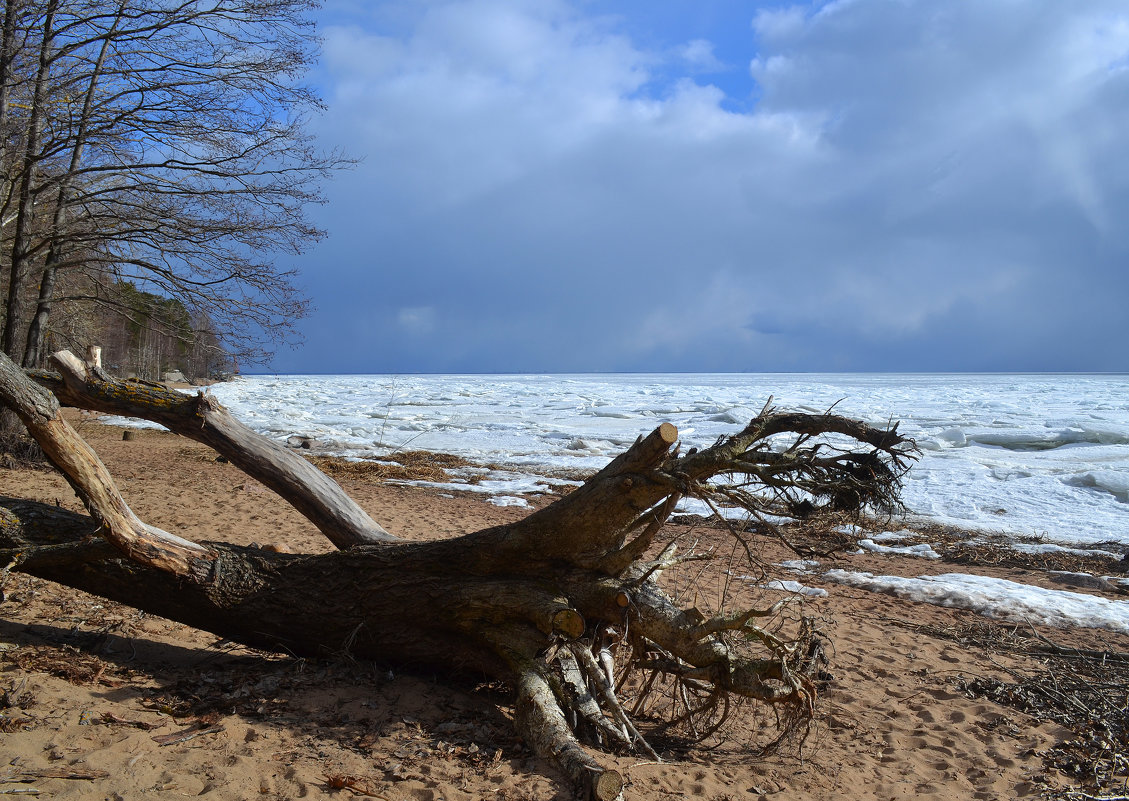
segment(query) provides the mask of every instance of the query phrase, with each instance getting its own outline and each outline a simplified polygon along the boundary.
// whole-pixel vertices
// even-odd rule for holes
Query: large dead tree
[[[676,427],[663,423],[570,494],[519,521],[451,539],[405,542],[381,528],[332,481],[301,457],[245,428],[205,393],[191,396],[140,383],[118,381],[65,352],[52,357],[60,373],[25,373],[0,354],[0,402],[13,409],[85,503],[90,518],[31,502],[0,498],[0,563],[261,648],[306,655],[347,652],[388,665],[486,675],[516,688],[516,724],[521,736],[539,754],[557,762],[585,798],[612,799],[622,791],[622,775],[602,764],[587,747],[657,756],[621,703],[626,674],[635,673],[637,697],[665,686],[684,702],[683,721],[739,697],[785,707],[802,716],[810,711],[816,693],[810,674],[812,634],[805,629],[787,636],[757,625],[770,610],[723,610],[707,615],[677,606],[659,584],[659,576],[683,560],[672,542],[661,548],[655,537],[683,496],[746,509],[752,525],[774,530],[783,521],[842,519],[866,509],[891,510],[914,445],[897,433],[828,413],[816,415],[763,410],[742,432],[679,456]],[[285,554],[215,542],[194,543],[139,521],[124,502],[102,462],[61,416],[59,404],[149,419],[212,447],[295,505],[340,549],[320,556]]]

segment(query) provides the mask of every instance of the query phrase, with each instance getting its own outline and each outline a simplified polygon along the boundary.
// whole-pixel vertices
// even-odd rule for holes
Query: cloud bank
[[[319,313],[309,323],[306,348],[275,361],[281,371],[414,372],[648,370],[1129,370],[1129,234],[1129,12],[1119,0],[958,0],[941,4],[896,0],[855,0],[765,7],[744,17],[709,15],[723,4],[707,2],[656,22],[631,4],[557,1],[438,0],[327,8],[320,80],[330,108],[316,126],[323,142],[364,159],[358,169],[333,181],[321,221],[332,236],[300,265]]]

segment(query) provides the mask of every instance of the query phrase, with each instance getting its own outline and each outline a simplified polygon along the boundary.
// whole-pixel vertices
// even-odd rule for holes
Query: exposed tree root
[[[779,709],[778,726],[786,732],[812,714],[820,661],[818,634],[798,610],[789,629],[779,625],[791,602],[705,614],[676,602],[660,583],[664,572],[694,569],[718,554],[673,539],[659,547],[663,526],[683,496],[743,508],[758,525],[772,530],[778,520],[842,520],[865,511],[897,508],[900,480],[915,450],[894,428],[879,429],[837,416],[775,412],[769,404],[741,433],[680,457],[675,426],[664,422],[571,494],[517,522],[446,540],[412,543],[390,536],[318,470],[293,465],[290,455],[237,424],[214,400],[124,384],[61,353],[56,359],[64,378],[37,373],[36,379],[73,404],[151,418],[216,447],[293,502],[342,550],[322,555],[276,554],[219,543],[196,544],[145,525],[124,506],[104,466],[60,416],[55,398],[0,356],[0,400],[15,410],[82,498],[94,520],[8,498],[0,512],[0,559],[7,567],[65,583],[253,645],[301,654],[348,652],[388,664],[485,675],[511,683],[517,693],[516,727],[537,753],[555,761],[586,798],[614,799],[623,789],[623,775],[599,762],[584,746],[660,759],[641,731],[662,715],[660,730],[679,730],[688,739],[705,739],[720,730],[741,698]],[[737,552],[754,557],[746,533],[732,526]]]

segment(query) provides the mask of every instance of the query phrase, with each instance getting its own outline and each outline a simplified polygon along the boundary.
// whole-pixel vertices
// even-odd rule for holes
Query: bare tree
[[[93,112],[103,74],[107,54],[116,31],[123,19],[126,5],[123,1],[119,6],[110,28],[97,47],[97,55],[90,69],[80,111],[70,139],[71,152],[67,169],[56,178],[57,187],[50,227],[47,250],[41,274],[35,313],[28,327],[22,364],[35,367],[41,363],[45,342],[48,322],[54,300],[57,274],[66,257],[67,249],[72,246],[68,239],[68,221],[71,211],[71,196],[77,172],[82,165],[82,157],[93,119]]]
[[[9,261],[8,297],[0,349],[9,354],[15,353],[22,320],[23,305],[21,296],[30,273],[30,264],[33,254],[30,232],[34,213],[34,197],[33,186],[40,157],[40,142],[45,124],[44,116],[55,38],[55,16],[58,9],[58,0],[47,0],[39,25],[38,55],[29,103],[21,159],[12,178],[16,206]]]
[[[662,588],[658,577],[704,555],[658,540],[664,523],[683,496],[744,507],[755,525],[772,531],[788,520],[817,529],[875,508],[887,511],[898,504],[897,493],[914,446],[898,434],[838,416],[779,412],[767,406],[745,429],[702,450],[679,455],[676,427],[663,423],[570,494],[516,522],[445,540],[407,543],[384,530],[309,462],[241,426],[207,394],[193,397],[114,380],[66,353],[54,357],[61,374],[34,373],[51,395],[0,355],[0,401],[14,408],[92,514],[92,520],[44,506],[4,498],[0,515],[0,560],[19,570],[73,586],[255,646],[307,655],[350,651],[355,657],[446,674],[469,673],[506,681],[516,691],[516,729],[537,753],[556,762],[586,798],[615,799],[623,779],[588,748],[657,755],[632,709],[641,709],[649,693],[668,692],[685,704],[681,720],[693,725],[723,712],[731,698],[772,705],[793,721],[810,715],[817,691],[812,676],[819,641],[809,626],[785,633],[763,624],[772,609],[721,609],[708,615],[677,605]],[[196,543],[146,525],[129,510],[98,458],[60,416],[55,396],[69,405],[143,417],[208,444],[287,499],[341,550],[321,555],[280,554],[221,543]],[[632,686],[637,705],[621,703]],[[733,529],[740,543],[749,535]]]
[[[349,162],[316,149],[304,125],[320,105],[317,96],[299,80],[313,58],[316,42],[304,0],[7,0],[0,68],[0,123],[18,132],[19,153],[5,151],[4,257],[8,259],[3,351],[30,366],[43,358],[53,303],[64,299],[96,304],[112,296],[112,284],[122,281],[180,300],[193,315],[206,314],[220,338],[249,352],[292,334],[292,323],[306,312],[306,303],[292,286],[293,273],[275,260],[298,253],[323,234],[304,217],[308,204],[320,202],[320,180]],[[81,285],[102,285],[104,292],[60,294],[60,273],[82,271]]]

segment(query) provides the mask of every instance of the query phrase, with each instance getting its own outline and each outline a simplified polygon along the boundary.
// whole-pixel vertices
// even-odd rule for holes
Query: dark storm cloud
[[[307,349],[278,358],[282,370],[414,371],[964,369],[1128,369],[1129,241],[1122,223],[1129,214],[1129,16],[1122,3],[983,0],[944,3],[859,0],[765,9],[743,23],[748,48],[738,64],[730,28],[717,49],[701,24],[643,34],[631,12],[606,16],[613,3],[385,2],[363,16],[337,10],[325,32],[324,76],[329,111],[318,127],[324,140],[365,158],[361,168],[335,181],[322,220],[333,237],[302,266],[319,312],[309,325]]]

